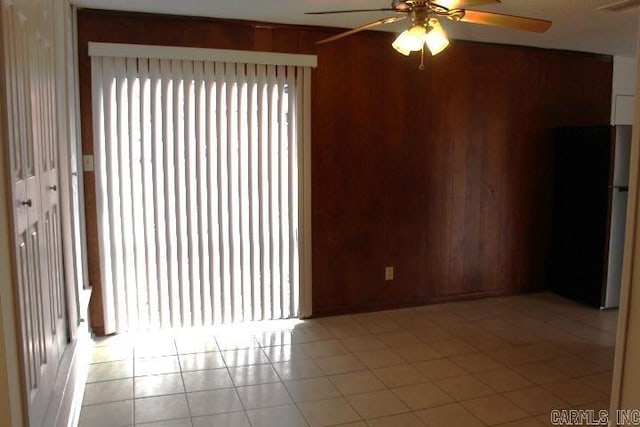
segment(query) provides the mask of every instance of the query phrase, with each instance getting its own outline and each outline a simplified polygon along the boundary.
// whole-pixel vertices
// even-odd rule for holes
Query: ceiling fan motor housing
[[[398,12],[408,12],[414,6],[412,5],[416,2],[410,1],[396,0],[392,0],[391,8],[395,9]]]
[[[450,9],[441,5],[434,1],[420,0],[393,0],[391,6],[397,13],[410,13],[413,21],[416,22],[422,22],[428,20],[431,15],[444,16],[453,21],[460,21],[465,15],[465,10],[461,9]]]

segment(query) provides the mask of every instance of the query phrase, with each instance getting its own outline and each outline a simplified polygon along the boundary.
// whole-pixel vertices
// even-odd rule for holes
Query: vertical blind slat
[[[271,299],[272,309],[271,318],[277,318],[281,310],[281,304],[279,288],[280,276],[279,263],[279,233],[280,235],[278,204],[278,167],[279,125],[277,115],[279,111],[278,106],[279,102],[276,71],[276,66],[269,65],[267,74],[269,90],[269,131],[268,153],[269,173],[268,171],[269,194],[269,229],[271,229],[269,249],[270,253],[271,291]]]
[[[237,88],[238,102],[237,115],[238,129],[237,134],[238,142],[237,163],[238,167],[237,171],[238,189],[238,210],[239,214],[238,221],[239,259],[240,284],[239,288],[241,299],[239,307],[240,316],[239,320],[250,320],[250,306],[251,290],[250,271],[248,267],[249,257],[248,252],[249,248],[248,233],[248,203],[247,174],[248,170],[247,163],[247,152],[248,136],[247,123],[248,119],[247,114],[247,82],[246,67],[242,64],[238,64]]]
[[[145,266],[144,261],[145,255],[143,213],[143,209],[136,209],[136,201],[143,200],[142,193],[141,170],[141,137],[139,112],[140,98],[137,61],[135,58],[126,58],[127,108],[127,123],[129,163],[129,183],[130,197],[127,205],[129,215],[127,219],[129,222],[128,227],[133,237],[131,241],[132,261],[134,271],[132,277],[135,282],[131,287],[131,291],[135,305],[131,307],[132,314],[136,323],[142,327],[148,327],[145,314],[146,308],[148,304],[146,290]]]
[[[229,266],[228,231],[229,227],[228,210],[228,172],[227,161],[228,141],[227,132],[228,120],[223,111],[227,111],[229,86],[225,83],[225,63],[215,63],[216,85],[216,118],[217,162],[218,208],[218,248],[220,260],[220,278],[221,282],[220,293],[220,302],[223,322],[227,323],[231,321],[231,290]]]
[[[206,98],[203,92],[204,64],[200,61],[194,63],[194,81],[193,85],[194,107],[193,115],[194,125],[194,136],[195,186],[194,210],[197,215],[197,221],[194,226],[197,237],[194,242],[198,264],[198,285],[191,284],[197,288],[193,291],[196,296],[193,302],[193,307],[195,322],[194,326],[209,324],[206,320],[205,290],[207,282],[206,276],[205,239],[204,220],[206,216],[206,194],[204,185],[206,181],[203,164],[206,154],[204,118],[204,102]]]
[[[150,115],[151,111],[150,95],[151,97],[151,86],[149,75],[149,60],[140,60],[138,66],[139,79],[140,101],[139,109],[140,113],[141,173],[141,188],[142,192],[144,239],[145,254],[144,261],[145,265],[147,306],[145,315],[148,328],[157,328],[159,324],[156,314],[158,310],[153,310],[152,307],[159,307],[154,285],[157,274],[155,269],[156,265],[155,254],[154,226],[153,215],[155,203],[153,201],[153,186],[152,165],[153,161],[151,143]]]
[[[279,120],[279,144],[277,152],[278,156],[278,203],[280,238],[279,254],[280,282],[281,308],[280,317],[284,318],[290,317],[288,300],[290,296],[288,286],[289,260],[287,254],[289,242],[288,241],[288,207],[289,203],[288,194],[288,151],[289,147],[288,134],[288,122],[287,118],[288,106],[286,79],[286,66],[278,66],[278,81],[279,103],[278,122]]]
[[[172,106],[173,110],[172,123],[174,145],[173,146],[173,196],[174,200],[172,204],[174,220],[177,276],[175,295],[176,300],[176,308],[180,312],[176,315],[177,319],[176,325],[183,327],[186,315],[188,302],[185,293],[185,273],[184,251],[185,247],[184,228],[184,218],[186,214],[184,210],[184,111],[182,107],[184,100],[182,88],[183,88],[182,67],[181,61],[171,60],[171,73],[173,96]]]
[[[106,285],[113,287],[113,295],[115,315],[114,321],[116,329],[120,329],[126,325],[126,304],[122,252],[122,234],[120,218],[119,192],[118,147],[119,143],[116,92],[117,91],[113,58],[104,61],[103,76],[105,86],[104,107],[105,131],[105,140],[110,142],[106,149],[106,157],[107,179],[109,183],[107,190],[108,191],[110,244],[112,277],[112,282]]]
[[[162,137],[160,143],[163,148],[164,174],[164,212],[166,239],[165,244],[166,252],[167,282],[168,306],[171,325],[180,325],[179,296],[179,281],[177,267],[177,244],[175,210],[175,169],[174,154],[173,115],[174,111],[173,84],[170,60],[160,60],[160,66],[162,85],[161,100],[162,106]]]
[[[266,85],[265,81],[266,71],[266,66],[258,64],[257,69],[256,100],[256,138],[257,142],[255,150],[256,200],[256,205],[257,216],[253,219],[257,223],[256,232],[256,240],[259,251],[256,257],[257,273],[261,285],[255,290],[256,298],[259,302],[256,317],[257,320],[266,319],[267,301],[268,277],[266,273],[266,264],[267,266],[264,230],[265,209],[264,204],[264,173],[263,150],[265,138],[265,133],[263,123],[265,123],[265,109]]]
[[[257,107],[258,103],[256,73],[256,65],[248,65],[247,86],[248,84],[248,122],[247,126],[248,136],[248,164],[247,162],[249,208],[248,217],[249,224],[250,270],[251,318],[251,320],[258,320],[261,316],[260,282],[259,267],[258,263],[260,250],[258,237],[259,223],[259,219],[258,166],[257,158],[258,148]]]
[[[215,63],[216,90],[216,107],[215,122],[216,146],[217,150],[216,154],[217,168],[216,184],[218,189],[217,205],[218,213],[217,211],[218,242],[217,255],[219,259],[219,296],[217,310],[220,310],[222,322],[229,322],[230,308],[230,300],[228,275],[228,254],[225,246],[228,227],[228,221],[225,217],[227,207],[226,200],[227,187],[224,179],[227,173],[226,168],[226,120],[222,112],[226,110],[226,86],[224,83],[224,64],[220,63]]]
[[[194,288],[197,289],[197,281],[196,277],[197,263],[193,249],[194,238],[193,229],[193,221],[197,219],[197,211],[191,207],[193,188],[191,179],[195,170],[195,164],[192,165],[193,153],[192,145],[194,140],[193,129],[193,104],[192,86],[193,80],[193,61],[181,61],[183,83],[181,87],[182,99],[182,134],[181,142],[182,190],[181,206],[182,230],[181,241],[183,245],[182,259],[184,264],[183,277],[183,290],[182,297],[184,301],[183,326],[193,326],[194,320],[194,314],[193,305],[197,296],[193,293]]]
[[[104,99],[105,93],[105,87],[102,73],[104,61],[100,58],[92,58],[92,86],[101,90],[94,90],[92,99],[94,127],[93,138],[96,149],[94,150],[95,172],[98,182],[102,183],[101,191],[97,192],[96,202],[98,213],[98,232],[101,237],[100,246],[101,278],[103,285],[103,305],[105,333],[113,333],[118,329],[114,321],[116,316],[115,311],[113,289],[111,285],[113,282],[111,256],[110,231],[109,205],[106,159],[105,142],[107,131],[105,124],[104,109],[105,103]]]
[[[194,96],[192,92],[193,88],[193,63],[190,61],[183,61],[182,65],[184,81],[183,83],[184,111],[184,187],[185,191],[186,249],[187,282],[185,288],[185,296],[189,302],[189,309],[187,318],[183,321],[189,326],[193,326],[195,322],[196,311],[195,307],[196,303],[198,286],[197,272],[198,268],[198,261],[195,255],[194,245],[197,241],[194,234],[194,224],[197,220],[198,214],[194,201],[193,193],[194,191],[193,178],[195,171],[195,166],[193,150],[195,144],[193,108]]]
[[[162,95],[163,85],[160,72],[160,60],[149,60],[150,80],[150,118],[151,144],[153,160],[152,166],[154,209],[154,226],[156,254],[156,293],[158,300],[158,324],[162,327],[168,327],[171,323],[169,308],[168,285],[169,280],[167,251],[165,211],[164,182],[164,166],[163,121],[163,114]]]
[[[137,329],[208,325],[239,321],[292,317],[298,314],[299,282],[299,199],[301,195],[298,142],[300,138],[303,74],[299,67],[177,60],[94,57],[92,63],[97,184],[106,331],[110,333]]]
[[[270,131],[269,124],[269,91],[266,66],[260,64],[259,83],[259,97],[258,104],[259,112],[258,116],[259,136],[259,166],[260,215],[261,278],[262,282],[261,290],[262,294],[262,319],[270,319],[272,311],[271,290],[271,273],[270,268],[271,262],[270,257],[271,251],[271,247],[269,232],[270,228],[269,177],[269,135]]]
[[[207,84],[206,94],[207,98],[206,126],[207,150],[207,185],[209,190],[208,195],[208,222],[207,231],[210,287],[209,306],[213,323],[218,325],[221,321],[220,298],[220,270],[219,253],[217,249],[218,235],[218,212],[217,203],[218,199],[217,174],[217,163],[216,106],[217,96],[216,92],[217,84],[215,80],[215,69],[213,63],[206,63],[205,68],[205,77]]]
[[[239,261],[238,251],[240,245],[238,239],[238,206],[237,163],[238,139],[237,130],[238,126],[237,115],[238,102],[237,74],[236,66],[232,63],[225,63],[226,96],[227,110],[225,115],[227,120],[227,149],[226,153],[227,169],[226,177],[227,181],[227,209],[226,209],[228,221],[225,246],[229,251],[229,278],[230,320],[234,322],[239,320],[241,299],[239,290],[241,279],[238,267]]]
[[[290,154],[291,158],[291,178],[292,180],[290,197],[293,202],[290,207],[291,229],[291,253],[292,275],[291,286],[292,292],[291,305],[292,316],[300,316],[298,307],[301,295],[299,284],[303,282],[300,278],[300,253],[299,229],[303,203],[302,196],[302,187],[299,183],[303,182],[301,173],[302,169],[302,151],[298,143],[294,143]],[[289,113],[292,121],[291,132],[293,141],[303,141],[302,124],[301,114],[303,110],[302,106],[303,98],[303,85],[304,73],[299,69],[295,69],[296,75],[295,80],[291,83],[295,88],[295,96],[290,97],[292,107]]]
[[[288,123],[287,131],[288,149],[285,158],[287,165],[287,174],[285,180],[288,184],[286,197],[289,202],[285,207],[287,214],[287,232],[288,246],[284,256],[288,256],[288,280],[286,285],[289,297],[288,316],[292,317],[298,315],[294,301],[298,301],[298,295],[296,295],[296,274],[295,261],[297,257],[293,255],[297,253],[296,246],[297,214],[298,210],[297,197],[297,172],[296,167],[297,163],[296,136],[297,128],[296,111],[297,96],[296,77],[296,67],[288,66],[287,70],[286,83],[288,90],[286,119]]]
[[[134,254],[131,239],[124,238],[124,236],[131,236],[131,210],[129,205],[130,199],[130,166],[129,151],[127,147],[129,138],[128,119],[128,97],[126,81],[126,67],[124,58],[115,58],[116,80],[117,131],[118,135],[118,145],[116,161],[119,178],[119,219],[122,244],[121,259],[123,266],[123,292],[126,299],[126,319],[135,327],[136,306],[135,295],[135,265],[133,261]]]

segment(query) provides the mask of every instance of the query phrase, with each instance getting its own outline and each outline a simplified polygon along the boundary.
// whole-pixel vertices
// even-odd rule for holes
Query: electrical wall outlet
[[[388,266],[386,267],[385,268],[385,281],[390,281],[394,280],[394,267],[392,266]]]

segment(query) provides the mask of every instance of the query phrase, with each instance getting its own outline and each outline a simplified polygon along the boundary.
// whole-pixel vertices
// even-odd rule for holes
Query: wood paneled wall
[[[90,65],[87,53],[87,41],[120,42],[318,54],[319,66],[313,73],[312,102],[312,154],[313,310],[316,315],[357,311],[487,295],[506,294],[544,288],[548,268],[553,154],[552,145],[553,128],[561,126],[607,124],[610,113],[612,58],[600,55],[456,41],[443,53],[427,60],[426,71],[418,71],[418,56],[404,58],[390,47],[394,34],[370,31],[318,47],[313,43],[334,32],[330,29],[84,10],[79,12],[79,40],[84,153],[92,153],[90,85]],[[88,237],[94,296],[100,297],[93,177],[86,172]],[[92,322],[99,332],[102,304],[92,303]],[[384,281],[384,266],[395,266],[395,281]]]

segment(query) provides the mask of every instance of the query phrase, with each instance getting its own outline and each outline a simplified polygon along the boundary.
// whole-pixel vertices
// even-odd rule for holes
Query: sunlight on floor
[[[553,409],[581,408],[608,409],[614,351],[617,311],[602,311],[582,306],[549,293],[531,295],[494,298],[318,319],[269,321],[214,328],[195,328],[115,336],[96,340],[80,421],[80,426],[156,426],[173,427],[194,426],[323,426],[327,425],[465,427],[496,425],[518,427],[550,425],[549,413]]]

